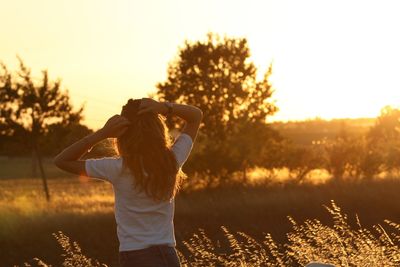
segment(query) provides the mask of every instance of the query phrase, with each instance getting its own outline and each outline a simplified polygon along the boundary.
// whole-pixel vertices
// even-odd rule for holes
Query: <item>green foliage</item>
[[[250,52],[246,38],[221,38],[217,35],[209,33],[207,41],[186,42],[177,59],[169,65],[167,81],[159,84],[157,95],[159,99],[172,102],[191,104],[199,107],[204,113],[203,121],[198,143],[201,149],[195,150],[191,161],[193,166],[186,166],[187,170],[206,173],[211,177],[221,176],[226,177],[233,172],[255,165],[254,155],[261,153],[259,141],[266,141],[266,137],[272,130],[267,127],[265,123],[266,117],[276,112],[277,108],[270,100],[273,90],[269,80],[272,73],[272,66],[268,70],[261,81],[257,79],[257,70],[254,64],[249,60]],[[245,160],[242,155],[250,155]],[[257,132],[258,128],[262,132]],[[244,137],[247,135],[252,138]]]

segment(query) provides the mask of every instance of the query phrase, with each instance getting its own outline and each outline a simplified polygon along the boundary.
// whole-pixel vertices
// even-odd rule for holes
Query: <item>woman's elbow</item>
[[[203,116],[203,112],[200,108],[196,107],[197,118],[200,122],[202,120]]]
[[[62,164],[62,162],[58,157],[57,155],[55,158],[54,156],[52,163],[53,161],[53,163],[56,167],[61,168]]]

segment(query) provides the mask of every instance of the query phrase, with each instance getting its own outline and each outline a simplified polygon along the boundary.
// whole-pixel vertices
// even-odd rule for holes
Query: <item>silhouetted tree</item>
[[[236,131],[227,137],[227,142],[230,146],[227,152],[227,154],[230,158],[231,169],[235,171],[240,168],[242,175],[242,182],[244,183],[248,182],[248,178],[247,174],[248,170],[257,166],[267,167],[271,167],[278,164],[275,156],[282,156],[278,151],[284,139],[279,133],[264,122],[258,121],[252,122],[247,120],[239,124],[239,127],[236,127]]]
[[[362,159],[360,167],[363,177],[367,179],[371,179],[383,171],[384,157],[384,151],[378,146],[367,139],[365,143],[365,152],[363,155],[363,159]]]
[[[376,123],[370,130],[367,135],[367,141],[369,156],[368,161],[365,165],[366,176],[370,178],[382,171],[386,171],[391,172],[400,170],[400,110],[387,106],[382,109],[379,117],[377,118]]]
[[[61,122],[59,123],[55,123],[48,126],[46,131],[44,135],[40,139],[41,147],[41,151],[43,155],[54,156],[66,147],[71,144],[93,132],[93,131],[86,126],[81,124],[75,123],[71,123],[65,124],[65,122]]]
[[[367,179],[371,179],[375,176],[384,171],[391,172],[400,170],[400,111],[389,107],[382,108],[381,114],[376,120],[375,125],[365,134],[355,135],[351,136],[348,132],[344,130],[333,140],[329,140],[326,145],[327,157],[327,169],[335,178],[340,179],[346,174],[354,178],[363,177]]]
[[[342,125],[341,130],[333,140],[328,140],[325,142],[326,158],[326,168],[330,173],[334,179],[338,180],[342,180],[346,175],[351,176],[354,178],[359,177],[361,173],[362,162],[365,160],[365,145],[363,141],[363,136],[353,135],[348,133],[346,125]]]
[[[269,80],[272,70],[271,65],[261,81],[257,79],[257,67],[249,60],[250,52],[246,38],[221,38],[217,35],[209,33],[207,41],[185,42],[184,46],[180,51],[177,59],[170,64],[168,70],[168,76],[166,81],[157,85],[158,89],[157,96],[162,100],[195,105],[201,108],[204,113],[203,123],[198,143],[205,142],[197,154],[198,160],[192,160],[191,162],[198,165],[193,169],[213,175],[221,175],[228,174],[247,165],[243,160],[237,167],[233,165],[234,160],[228,156],[236,153],[231,150],[236,144],[229,141],[236,134],[243,135],[250,134],[251,128],[248,123],[265,123],[266,117],[273,114],[278,108],[270,101],[273,90]],[[262,140],[252,140],[257,144]],[[249,146],[254,145],[247,142]]]
[[[320,144],[304,145],[299,145],[288,142],[284,150],[283,159],[285,168],[288,168],[290,176],[294,177],[296,183],[302,183],[309,173],[313,170],[323,168],[325,161],[325,159],[322,147]]]
[[[67,125],[73,123],[79,123],[83,107],[74,112],[67,92],[62,92],[60,88],[60,81],[51,82],[49,79],[47,70],[42,72],[42,76],[40,81],[36,81],[32,78],[30,69],[25,66],[21,59],[19,59],[19,71],[15,74],[10,73],[4,64],[2,64],[2,72],[0,76],[0,116],[1,134],[11,136],[30,149],[35,158],[37,159],[47,200],[51,199],[50,198],[46,177],[43,167],[39,139],[47,132],[50,125],[57,124]]]

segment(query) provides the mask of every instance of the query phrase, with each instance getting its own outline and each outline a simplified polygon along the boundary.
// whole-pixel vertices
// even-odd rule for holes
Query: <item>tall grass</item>
[[[293,218],[288,217],[293,229],[287,234],[288,242],[284,244],[280,244],[274,241],[270,234],[266,234],[261,242],[242,232],[231,233],[225,226],[221,228],[227,241],[229,242],[230,252],[225,254],[219,251],[221,247],[219,242],[213,242],[201,229],[188,241],[184,242],[185,246],[190,252],[190,256],[185,257],[181,254],[182,262],[190,266],[303,266],[313,261],[329,263],[338,266],[400,266],[400,224],[386,220],[384,225],[375,225],[372,230],[364,229],[358,219],[358,226],[355,230],[349,224],[347,215],[332,201],[330,206],[325,206],[331,216],[334,226],[328,226],[315,219],[309,219],[299,225]]]
[[[63,259],[62,266],[67,267],[107,267],[107,265],[99,262],[98,260],[90,258],[82,253],[82,250],[78,243],[70,240],[70,238],[60,231],[58,232],[53,234],[53,235],[59,244],[62,248],[63,252],[62,257]],[[25,262],[23,266],[36,266],[49,267],[52,266],[47,264],[38,258],[34,258],[29,262]]]
[[[177,246],[181,253],[182,261],[192,265],[199,261],[187,246],[195,236],[204,243],[208,240],[212,243],[209,250],[202,250],[226,263],[231,261],[232,265],[247,264],[267,259],[271,262],[281,254],[286,255],[295,254],[289,258],[298,264],[313,260],[323,260],[321,253],[310,248],[330,249],[330,245],[322,246],[306,246],[304,242],[291,252],[288,246],[297,244],[290,240],[290,233],[295,233],[293,222],[299,227],[312,222],[315,228],[306,228],[333,234],[329,229],[336,230],[330,218],[330,213],[321,207],[332,199],[349,214],[357,213],[363,222],[362,228],[352,216],[348,221],[349,229],[356,232],[367,228],[376,239],[382,227],[397,247],[400,238],[391,236],[397,225],[384,222],[381,226],[375,224],[387,218],[394,222],[400,222],[400,208],[399,179],[335,183],[326,182],[298,185],[286,183],[278,177],[259,172],[259,178],[254,185],[238,185],[227,188],[218,188],[203,190],[184,190],[177,196],[175,219]],[[114,201],[111,185],[82,177],[63,178],[64,174],[47,163],[51,198],[51,202],[47,204],[42,191],[42,184],[39,178],[31,178],[30,160],[16,160],[0,159],[0,266],[11,266],[22,263],[36,256],[55,266],[60,266],[64,259],[60,254],[66,254],[61,247],[57,246],[52,234],[62,230],[64,235],[76,241],[82,247],[87,259],[95,259],[110,266],[118,266],[118,241],[116,237],[113,209]],[[233,239],[250,255],[235,252],[231,246]],[[272,250],[263,243],[270,239],[277,249]],[[293,257],[308,254],[314,256],[301,260]],[[251,244],[264,252],[256,253]],[[313,219],[309,222],[308,218],[318,218],[319,225]],[[251,238],[254,242],[247,241],[244,236]],[[228,240],[227,232],[234,238]],[[314,176],[321,180],[321,173]],[[288,214],[294,219],[286,220]],[[308,247],[307,252],[300,252]],[[319,239],[314,238],[316,245]]]
[[[177,196],[175,220],[177,247],[188,262],[196,262],[185,244],[189,244],[194,232],[200,237],[205,236],[212,241],[215,252],[220,257],[232,254],[230,244],[221,225],[239,241],[244,241],[239,233],[244,233],[263,245],[266,233],[270,233],[279,251],[283,249],[277,244],[290,244],[288,234],[294,231],[293,221],[302,226],[310,218],[317,218],[321,225],[335,229],[330,214],[321,206],[333,199],[349,214],[357,213],[363,223],[362,228],[370,229],[374,232],[378,231],[372,226],[387,219],[396,222],[400,222],[399,189],[400,180],[384,180],[359,183],[328,184],[315,186],[308,185],[237,187],[189,192],[182,192]],[[72,239],[77,241],[84,249],[88,258],[92,258],[111,266],[118,266],[118,241],[116,237],[113,204],[112,188],[109,184],[81,178],[82,179],[50,179],[49,183],[52,194],[51,202],[47,203],[41,191],[41,181],[30,179],[4,180],[0,181],[0,266],[12,266],[36,257],[43,259],[54,266],[60,266],[62,261],[62,249],[54,245],[52,234],[61,230]],[[359,224],[353,215],[348,222],[352,229],[360,229]],[[394,227],[385,223],[381,226],[387,231]],[[296,220],[286,220],[287,214]],[[203,229],[204,235],[200,234],[199,228]],[[392,242],[399,242],[395,237]],[[302,250],[306,246],[299,246]]]
[[[288,217],[293,229],[287,234],[288,242],[283,244],[275,242],[270,234],[266,234],[263,240],[259,241],[243,232],[232,233],[225,226],[220,227],[225,240],[213,240],[201,229],[188,240],[183,242],[185,249],[190,253],[186,257],[183,252],[178,251],[182,266],[292,266],[303,266],[314,261],[328,263],[337,266],[400,266],[400,224],[386,220],[383,225],[377,224],[370,230],[363,227],[357,217],[357,228],[352,228],[348,221],[348,216],[342,212],[335,202],[331,201],[330,205],[325,207],[332,218],[333,226],[328,226],[315,219],[309,219],[300,225],[292,217]],[[62,266],[70,267],[75,266],[106,266],[98,261],[85,256],[77,243],[72,241],[62,232],[53,234],[64,251]],[[35,259],[36,266],[47,266],[42,260]],[[223,249],[221,243],[228,243],[229,250]],[[26,262],[24,266],[35,266]]]

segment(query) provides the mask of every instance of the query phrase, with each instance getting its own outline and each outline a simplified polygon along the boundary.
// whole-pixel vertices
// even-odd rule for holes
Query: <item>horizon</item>
[[[271,96],[280,110],[268,121],[303,121],[318,117],[328,120],[336,118],[376,118],[382,108],[388,105],[396,107],[400,104],[400,95],[396,93],[400,87],[396,72],[400,59],[400,41],[396,37],[396,25],[400,25],[400,20],[395,11],[398,4],[394,1],[383,2],[339,1],[324,3],[313,0],[299,2],[283,1],[238,1],[202,2],[173,0],[167,3],[155,0],[143,3],[138,1],[72,1],[68,2],[46,0],[39,3],[25,0],[5,3],[0,13],[1,21],[6,25],[4,34],[0,36],[0,61],[4,62],[10,70],[15,70],[18,62],[15,56],[19,55],[32,70],[35,77],[43,69],[48,69],[52,80],[61,77],[63,88],[69,89],[71,100],[76,108],[86,102],[84,123],[91,128],[100,128],[112,114],[119,113],[120,107],[130,98],[140,98],[154,92],[156,83],[165,81],[168,63],[174,59],[185,40],[196,41],[205,39],[208,32],[234,37],[245,37],[248,41],[252,58],[261,76],[273,62],[273,74],[271,80],[276,92]]]

